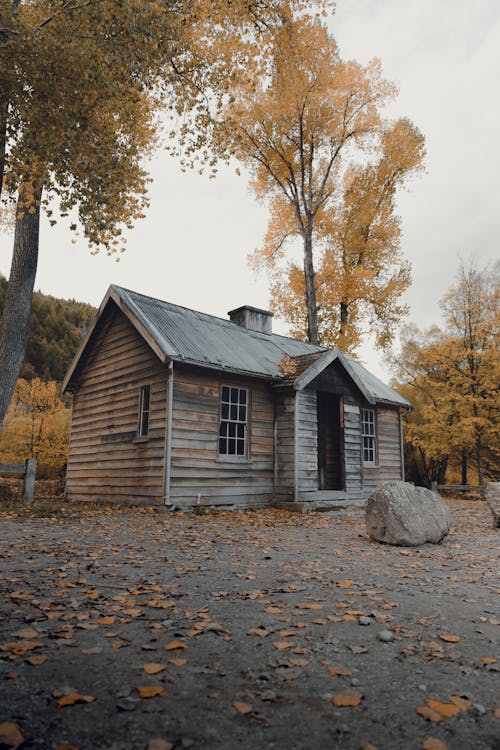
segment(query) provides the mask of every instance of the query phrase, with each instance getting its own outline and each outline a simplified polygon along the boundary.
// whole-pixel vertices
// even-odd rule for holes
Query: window
[[[361,427],[363,456],[363,461],[366,462],[375,463],[376,457],[375,419],[375,412],[371,409],[361,409]]]
[[[149,433],[150,403],[150,385],[141,386],[140,399],[139,419],[138,432],[138,437],[147,437]]]
[[[246,456],[247,442],[247,425],[248,391],[247,389],[230,386],[222,386],[221,391],[221,405],[219,435],[219,455],[228,456]]]

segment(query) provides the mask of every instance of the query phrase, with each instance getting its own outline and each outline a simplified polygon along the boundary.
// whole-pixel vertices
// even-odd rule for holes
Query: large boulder
[[[403,546],[417,546],[427,542],[438,543],[448,534],[451,523],[451,517],[447,506],[438,494],[427,489],[400,481],[391,481],[383,484],[369,497],[365,513],[366,528],[370,538],[380,542]]]
[[[485,499],[489,506],[493,516],[493,524],[496,528],[500,527],[500,482],[496,482],[492,483],[487,483],[485,490]]]

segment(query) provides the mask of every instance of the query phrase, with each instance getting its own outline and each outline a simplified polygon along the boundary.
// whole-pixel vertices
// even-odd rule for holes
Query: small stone
[[[358,623],[363,626],[367,626],[371,625],[373,621],[371,617],[365,616],[360,616],[358,619]]]
[[[420,684],[419,686],[418,684],[418,689],[423,692],[426,692],[427,690],[427,686],[424,684]]]
[[[485,490],[485,499],[490,508],[493,518],[493,526],[496,528],[500,528],[500,482],[496,482],[492,483],[487,483]]]
[[[359,686],[360,682],[359,678],[353,677],[350,682],[351,686]]]
[[[52,692],[52,696],[55,698],[59,698],[65,695],[68,695],[72,693],[76,693],[77,691],[71,686],[67,685],[63,685],[54,689]]]
[[[386,630],[382,630],[378,635],[379,640],[383,642],[390,642],[394,641],[394,635],[392,631]]]
[[[472,705],[472,710],[476,713],[481,716],[484,716],[487,712],[486,708],[481,704],[477,703],[476,703]]]

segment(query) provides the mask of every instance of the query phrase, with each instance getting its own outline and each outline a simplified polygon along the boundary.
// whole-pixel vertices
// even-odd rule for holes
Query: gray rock
[[[371,539],[384,543],[403,546],[417,546],[427,542],[438,543],[449,533],[451,518],[448,508],[439,495],[435,492],[400,481],[384,482],[369,498],[365,512],[366,529]]]
[[[390,642],[394,641],[394,635],[392,631],[388,630],[382,630],[378,635],[379,640],[383,642]]]
[[[489,506],[493,516],[493,524],[495,528],[500,528],[500,482],[495,482],[493,483],[487,483],[485,490],[485,499]]]
[[[365,616],[361,616],[358,618],[358,622],[360,625],[367,626],[371,625],[373,621],[371,617]]]

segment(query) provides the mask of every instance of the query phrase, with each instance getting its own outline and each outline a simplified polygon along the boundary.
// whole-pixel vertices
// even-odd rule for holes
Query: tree
[[[118,3],[113,0],[0,0],[0,183],[3,199],[17,197],[13,256],[0,333],[0,425],[22,363],[28,331],[30,304],[37,267],[40,209],[45,206],[50,216],[57,198],[61,215],[77,214],[73,229],[80,225],[90,245],[113,253],[123,249],[122,232],[144,214],[148,177],[142,165],[144,158],[155,144],[157,132],[156,112],[165,105],[171,112],[178,141],[170,150],[176,153],[181,146],[188,165],[198,153],[201,159],[209,159],[208,138],[214,108],[219,110],[234,80],[247,68],[258,66],[268,47],[275,28],[290,16],[292,6],[303,6],[301,0],[248,3],[243,0],[124,0]]]
[[[462,469],[462,480],[466,475],[464,461],[473,457],[479,483],[483,484],[486,477],[496,481],[500,473],[500,405],[497,386],[500,381],[500,358],[499,349],[500,327],[500,264],[480,268],[472,262],[460,267],[456,282],[448,291],[441,302],[446,324],[444,332],[436,327],[421,335],[416,329],[408,332],[396,363],[399,381],[407,384],[403,386],[404,394],[415,406],[414,412],[407,417],[406,441],[419,454],[421,466],[432,462],[440,462],[445,466],[451,462]]]
[[[396,189],[421,167],[424,154],[423,137],[408,120],[402,119],[385,127],[381,137],[381,156],[377,162],[351,168],[345,176],[343,194],[335,204],[325,212],[315,232],[316,240],[320,247],[315,283],[318,315],[318,336],[321,344],[353,353],[361,341],[364,330],[375,335],[377,345],[385,347],[390,343],[396,327],[406,309],[398,300],[410,282],[410,270],[400,251],[400,224],[394,205]],[[297,264],[290,263],[285,274],[276,264],[272,292],[275,309],[294,324],[294,334],[303,337],[307,329],[304,305],[304,278]]]
[[[273,51],[273,63],[270,75],[257,90],[240,87],[227,118],[230,124],[231,147],[239,158],[252,172],[254,191],[259,198],[270,203],[270,221],[263,248],[257,254],[258,259],[272,269],[282,260],[289,241],[299,238],[302,245],[302,270],[295,264],[289,268],[288,281],[293,296],[305,301],[305,316],[293,304],[289,310],[291,319],[306,317],[308,340],[318,344],[321,335],[318,317],[318,289],[313,245],[324,242],[332,228],[332,219],[345,172],[344,163],[348,157],[377,153],[383,128],[380,110],[396,93],[396,88],[382,77],[380,63],[376,59],[364,67],[356,62],[341,59],[335,42],[318,20],[302,19],[279,28]],[[400,179],[399,175],[382,175],[383,166],[379,165],[378,181],[388,180],[386,192],[391,193]],[[421,154],[421,137],[410,125],[398,125],[416,142],[417,160]],[[350,174],[352,188],[361,175],[355,168]],[[373,181],[377,180],[377,168],[367,168]]]

